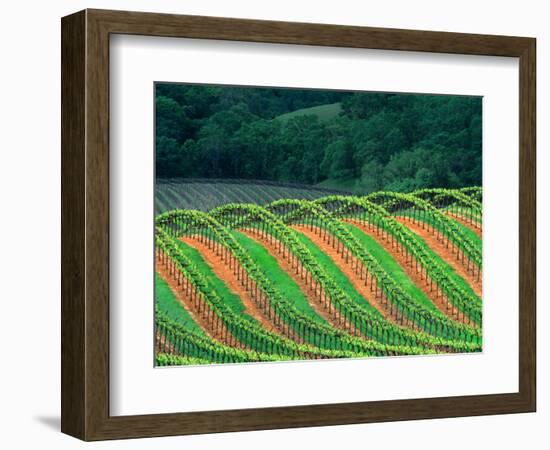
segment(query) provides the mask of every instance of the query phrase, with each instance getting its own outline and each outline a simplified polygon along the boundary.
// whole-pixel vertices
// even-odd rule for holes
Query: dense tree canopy
[[[273,88],[256,88],[170,84],[156,85],[156,168],[158,177],[244,178],[318,184],[362,192],[384,189],[403,191],[424,187],[458,187],[481,184],[482,169],[481,158],[481,97],[396,94]]]

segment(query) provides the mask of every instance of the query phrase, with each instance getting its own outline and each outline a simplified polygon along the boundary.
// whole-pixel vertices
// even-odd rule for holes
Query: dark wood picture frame
[[[85,440],[95,440],[301,427],[526,412],[536,410],[536,191],[535,57],[537,41],[533,38],[481,35],[344,26],[99,10],[86,10],[62,18],[62,370],[62,405],[61,428],[63,432]],[[110,34],[123,34],[309,45],[513,57],[519,57],[519,114],[520,122],[519,157],[520,180],[519,193],[519,393],[349,403],[133,416],[109,416],[109,38]]]

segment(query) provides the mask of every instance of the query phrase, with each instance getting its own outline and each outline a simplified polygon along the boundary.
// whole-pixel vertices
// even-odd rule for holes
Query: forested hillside
[[[158,83],[156,87],[156,169],[158,177],[257,179],[318,185],[334,188],[340,187],[359,193],[366,193],[382,189],[405,191],[434,186],[455,188],[470,185],[481,185],[482,105],[480,97],[394,94],[294,89],[211,86]]]

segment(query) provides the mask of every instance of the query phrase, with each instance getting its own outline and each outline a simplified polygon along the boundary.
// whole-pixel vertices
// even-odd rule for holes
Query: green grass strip
[[[318,262],[323,268],[346,294],[357,304],[363,307],[383,319],[383,317],[378,310],[368,303],[368,301],[360,294],[357,291],[346,275],[342,272],[329,256],[326,254],[306,236],[301,233],[297,232],[297,237],[306,247],[317,260]]]
[[[480,237],[473,231],[469,228],[458,221],[454,220],[452,216],[445,216],[450,220],[463,232],[465,237],[481,252],[482,250],[482,241]],[[427,216],[424,218],[417,218],[417,222],[424,222],[441,231],[441,230],[437,223],[431,217]],[[400,211],[396,216],[404,216],[411,217],[414,215],[410,212],[406,211]]]
[[[344,223],[344,225],[354,236],[369,252],[378,262],[382,267],[393,279],[414,301],[430,310],[440,316],[444,316],[417,285],[412,281],[398,263],[378,242],[358,228],[350,224]]]
[[[223,280],[219,279],[214,273],[211,268],[206,262],[198,250],[179,240],[175,240],[175,242],[187,258],[192,262],[205,278],[209,285],[223,301],[225,305],[232,309],[237,314],[254,323],[258,323],[254,318],[245,312],[245,307],[239,296],[230,290]]]
[[[231,233],[242,247],[246,250],[255,263],[264,270],[265,276],[271,281],[284,297],[293,302],[294,306],[302,313],[318,323],[327,324],[325,320],[315,312],[309,303],[306,297],[298,285],[279,265],[277,261],[263,246],[244,234],[236,231],[231,231]]]
[[[461,288],[469,294],[479,298],[472,289],[469,283],[463,278],[446,262],[436,253],[432,250],[430,246],[420,237],[418,237],[418,242],[431,256],[442,268],[445,273]]]
[[[155,277],[155,294],[156,302],[160,310],[166,314],[173,321],[183,326],[187,329],[203,336],[207,336],[199,325],[194,320],[186,309],[181,304],[175,296],[168,284],[156,272]]]
[[[447,215],[447,217],[455,223],[457,227],[461,229],[463,231],[467,238],[471,240],[473,244],[481,250],[482,248],[482,240],[472,229],[465,225],[461,222],[457,220],[452,216],[451,215]]]

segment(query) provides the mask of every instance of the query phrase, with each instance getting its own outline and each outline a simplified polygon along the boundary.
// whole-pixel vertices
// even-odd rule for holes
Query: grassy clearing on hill
[[[318,117],[319,121],[324,122],[328,121],[338,116],[341,112],[342,108],[340,103],[335,103],[331,104],[328,104],[305,108],[286,113],[278,116],[276,119],[286,121],[299,116],[309,115],[313,115]]]

